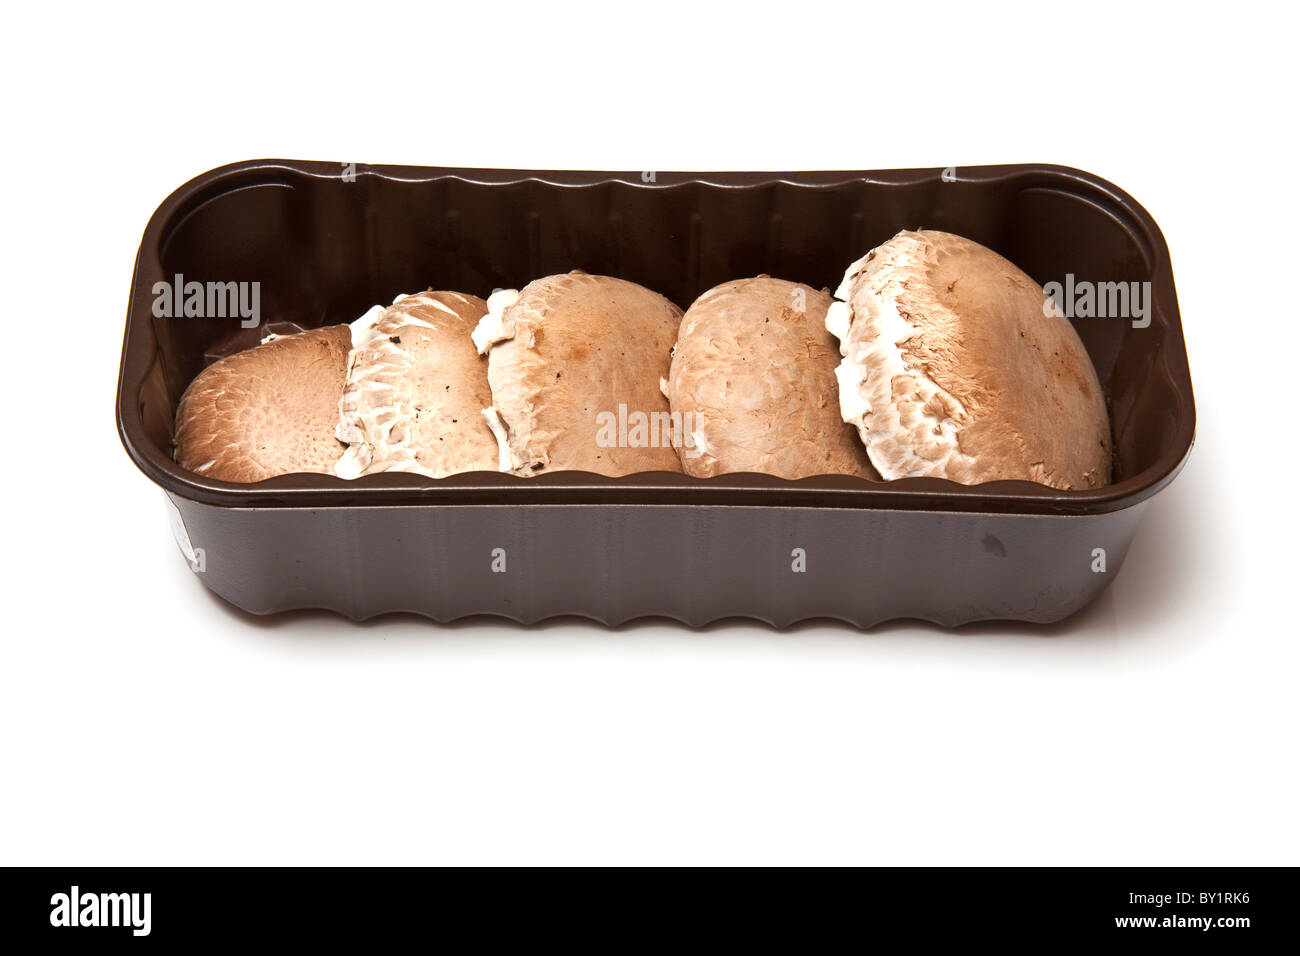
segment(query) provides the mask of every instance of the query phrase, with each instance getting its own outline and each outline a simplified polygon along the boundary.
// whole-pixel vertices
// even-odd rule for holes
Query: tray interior
[[[1157,282],[1153,318],[1147,329],[1115,317],[1072,319],[1104,383],[1112,418],[1116,483],[1135,477],[1172,453],[1180,438],[1177,396],[1161,351],[1183,347],[1163,240],[1112,191],[1050,167],[991,167],[945,183],[938,170],[882,174],[730,174],[705,182],[685,174],[660,174],[649,185],[637,174],[571,174],[567,183],[496,171],[486,183],[462,171],[425,170],[422,175],[364,168],[350,182],[328,164],[264,164],[218,174],[178,200],[157,229],[155,246],[142,248],[133,301],[133,324],[154,358],[137,397],[148,443],[168,454],[172,414],[183,388],[214,357],[254,344],[260,331],[241,328],[239,319],[156,318],[140,307],[153,278],[259,283],[263,322],[304,328],[349,321],[377,302],[429,287],[487,295],[495,288],[521,286],[536,277],[577,268],[643,283],[686,308],[696,296],[721,281],[763,273],[834,290],[847,264],[901,229],[927,227],[959,233],[994,248],[1040,282]]]

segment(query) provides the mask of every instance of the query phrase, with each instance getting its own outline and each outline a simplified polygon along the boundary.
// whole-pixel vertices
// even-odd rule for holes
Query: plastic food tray
[[[132,281],[117,399],[118,427],[127,452],[172,501],[176,536],[204,585],[251,613],[326,607],[358,620],[390,611],[413,611],[441,621],[485,612],[527,623],[570,613],[614,624],[645,615],[666,616],[693,625],[738,615],[781,625],[826,616],[865,626],[903,616],[949,625],[992,619],[1055,622],[1097,597],[1118,572],[1146,505],[1181,469],[1194,440],[1194,403],[1168,250],[1156,223],[1131,197],[1091,174],[1057,166],[1025,165],[913,170],[773,173],[614,173],[394,167],[267,160],[240,163],[202,174],[165,199],[145,229]],[[937,478],[875,482],[839,475],[791,481],[747,473],[703,479],[661,472],[614,478],[565,471],[524,478],[481,471],[438,480],[394,472],[351,481],[303,473],[240,486],[179,469],[169,456],[173,414],[183,389],[213,357],[258,341],[238,318],[155,318],[155,282],[259,282],[261,314],[270,324],[304,328],[349,321],[377,302],[431,286],[481,295],[575,268],[641,282],[684,307],[715,283],[762,273],[834,289],[848,264],[901,229],[926,227],[959,233],[996,249],[1040,282],[1150,282],[1150,322],[1114,317],[1073,319],[1105,386],[1114,440],[1114,483],[1100,490],[1064,492],[1018,480],[966,487]]]

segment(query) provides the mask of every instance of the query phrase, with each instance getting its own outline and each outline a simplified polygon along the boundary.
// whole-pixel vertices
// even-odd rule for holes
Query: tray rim
[[[1025,481],[1001,481],[969,486],[938,478],[909,478],[879,483],[849,476],[823,476],[795,481],[764,475],[732,474],[703,479],[665,472],[613,478],[582,472],[557,472],[526,478],[482,471],[437,479],[393,472],[349,481],[326,475],[292,474],[247,485],[213,480],[183,470],[147,438],[136,400],[154,357],[135,330],[150,308],[152,284],[162,275],[159,252],[167,236],[187,214],[235,183],[283,173],[325,179],[340,179],[345,163],[255,158],[221,166],[197,175],[164,198],[147,223],[134,265],[116,392],[116,425],[127,454],[153,482],[175,496],[212,505],[241,508],[294,507],[319,508],[418,505],[676,504],[855,508],[1001,514],[1085,515],[1106,513],[1134,506],[1166,487],[1184,466],[1195,440],[1195,403],[1168,247],[1155,220],[1135,199],[1108,181],[1073,167],[1040,163],[961,166],[957,185],[1027,177],[1085,190],[1127,218],[1150,255],[1155,317],[1166,329],[1160,361],[1151,371],[1162,375],[1175,396],[1176,433],[1170,447],[1141,473],[1104,488],[1086,491],[1060,491]],[[881,170],[656,172],[654,183],[642,182],[641,171],[537,170],[355,164],[355,175],[409,183],[451,179],[493,187],[532,182],[563,188],[587,188],[615,184],[641,189],[790,187],[820,189],[857,181],[902,186],[935,182],[948,167]]]

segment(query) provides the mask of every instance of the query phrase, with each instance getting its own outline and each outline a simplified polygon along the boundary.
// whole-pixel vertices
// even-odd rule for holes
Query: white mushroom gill
[[[905,345],[917,332],[899,306],[908,282],[925,272],[927,247],[924,237],[902,233],[848,267],[825,319],[826,329],[839,339],[842,360],[836,371],[842,419],[856,427],[873,464],[885,479],[943,473],[948,463],[964,457],[958,443],[958,430],[966,417],[964,408],[921,368],[910,365]],[[936,423],[917,414],[942,395],[942,407],[955,410],[955,415]]]
[[[504,289],[495,291],[487,300],[488,312],[480,319],[471,336],[474,344],[479,354],[486,354],[494,344],[513,338],[515,332],[514,322],[507,317],[506,313],[518,301],[520,294],[518,290]]]

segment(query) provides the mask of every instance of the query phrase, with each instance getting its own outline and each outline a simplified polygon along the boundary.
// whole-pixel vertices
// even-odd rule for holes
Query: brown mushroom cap
[[[971,485],[1001,479],[1025,479],[1061,489],[1098,488],[1110,481],[1111,441],[1105,403],[1096,372],[1076,332],[1031,277],[988,248],[965,238],[937,231],[903,231],[849,267],[827,317],[827,327],[840,338],[843,359],[838,369],[842,418],[856,426],[873,464],[885,479],[932,475]]]
[[[793,479],[825,474],[847,474],[877,478],[855,431],[840,418],[834,369],[838,355],[834,338],[825,328],[825,314],[832,300],[828,294],[799,283],[762,276],[723,283],[700,296],[683,315],[665,389],[672,411],[685,421],[692,441],[679,450],[684,472],[701,478],[731,472],[755,472]]]
[[[681,310],[665,298],[633,282],[576,272],[542,278],[527,285],[501,314],[484,319],[484,327],[495,323],[495,333],[477,339],[488,352],[488,373],[493,405],[484,412],[497,430],[502,447],[502,468],[523,475],[560,470],[581,470],[613,476],[649,471],[681,471],[677,453],[659,428],[669,416],[668,402],[659,389],[660,379],[666,375]],[[656,439],[637,426],[654,415]]]
[[[458,293],[430,291],[401,297],[382,312],[373,325],[359,333],[360,340],[354,348],[345,391],[337,409],[337,437],[349,445],[334,469],[340,477],[350,478],[386,471],[403,471],[438,477],[471,470],[498,470],[497,444],[480,411],[491,402],[486,361],[476,352],[469,335],[488,308],[482,299]]]
[[[174,429],[175,459],[183,468],[209,477],[234,482],[253,482],[288,473],[331,473],[343,447],[335,437],[339,398],[343,391],[351,340],[349,326],[339,325],[284,336],[222,359],[202,371],[185,391],[178,406]]]

